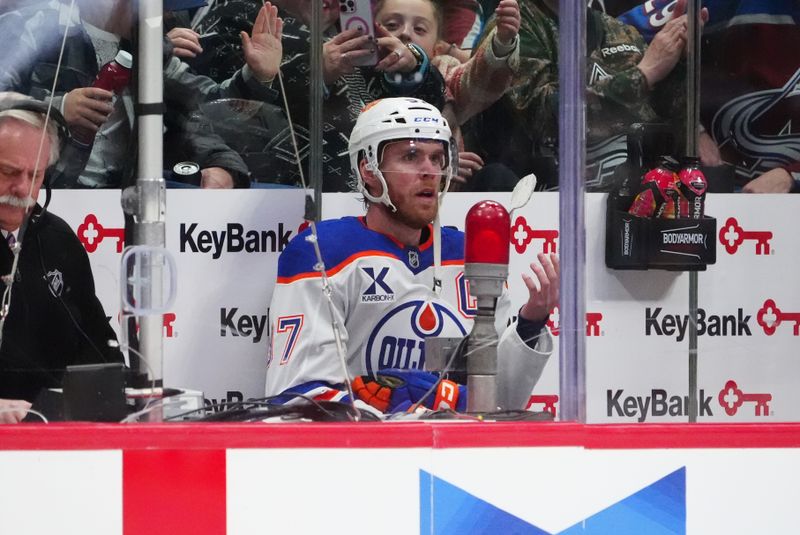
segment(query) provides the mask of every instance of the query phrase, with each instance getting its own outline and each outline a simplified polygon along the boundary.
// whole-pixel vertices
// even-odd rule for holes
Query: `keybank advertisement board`
[[[175,255],[179,275],[178,296],[173,310],[164,315],[165,383],[203,391],[208,405],[262,395],[269,340],[269,306],[280,253],[302,224],[303,195],[295,190],[264,190],[216,192],[168,190],[167,245]],[[800,420],[800,394],[791,380],[800,373],[800,278],[794,276],[800,255],[793,231],[800,200],[792,196],[710,195],[705,212],[717,219],[717,239],[706,247],[717,247],[717,263],[699,274],[698,346],[699,350],[699,421],[759,422]],[[687,421],[689,277],[686,273],[659,271],[615,271],[604,266],[605,195],[586,195],[586,292],[587,412],[589,421],[613,423]],[[99,295],[117,331],[119,260],[124,242],[118,191],[56,191],[51,208],[74,228],[90,256]],[[554,252],[560,245],[557,193],[536,193],[528,205],[512,214],[509,289],[516,310],[528,295],[520,275],[539,252]],[[531,408],[556,412],[559,404],[557,342],[560,331],[559,310],[554,308],[549,326],[556,337],[556,348],[531,399]],[[471,206],[488,194],[447,194],[442,212],[443,224],[463,228],[464,216]],[[363,214],[363,205],[354,194],[327,194],[322,197],[324,217]],[[493,198],[508,205],[509,194],[495,194]]]
[[[625,534],[670,535],[747,535],[755,533],[797,533],[796,506],[800,498],[795,475],[800,469],[798,451],[790,449],[701,449],[589,450],[578,447],[518,447],[510,448],[245,449],[209,450],[1,451],[0,462],[4,483],[0,488],[0,534],[79,533],[89,535],[192,533],[198,535],[273,533],[379,532],[388,534],[465,535],[493,533],[590,535]]]

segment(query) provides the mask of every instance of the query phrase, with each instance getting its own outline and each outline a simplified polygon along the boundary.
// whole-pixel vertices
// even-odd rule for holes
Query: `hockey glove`
[[[385,413],[406,412],[422,400],[421,406],[434,410],[441,410],[450,409],[461,411],[466,410],[467,388],[449,380],[442,380],[426,399],[422,399],[439,379],[437,374],[419,370],[391,369],[383,369],[374,376],[367,375],[356,377],[352,383],[354,393],[358,398]]]

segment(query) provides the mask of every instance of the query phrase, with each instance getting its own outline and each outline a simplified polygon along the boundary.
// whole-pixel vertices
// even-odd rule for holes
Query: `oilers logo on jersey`
[[[424,341],[426,337],[448,336],[457,337],[466,336],[467,330],[454,312],[445,303],[417,300],[412,300],[392,309],[377,321],[368,338],[365,350],[365,363],[368,374],[386,368],[424,369],[425,354]]]

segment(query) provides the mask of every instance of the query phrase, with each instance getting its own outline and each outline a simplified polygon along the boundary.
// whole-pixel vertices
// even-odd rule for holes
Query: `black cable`
[[[340,402],[316,402],[316,403],[280,405],[266,403],[255,407],[247,407],[241,409],[216,413],[200,419],[202,421],[261,421],[268,418],[275,418],[279,417],[285,420],[303,420],[339,422],[344,421],[352,421],[351,406]]]
[[[267,418],[278,417],[289,419],[338,422],[345,421],[354,421],[356,415],[351,404],[337,401],[319,401],[299,393],[286,392],[275,396],[245,400],[220,403],[217,407],[222,406],[229,407],[224,410],[205,415],[196,421],[214,422],[227,421],[259,421]],[[301,398],[309,403],[297,404],[274,404],[271,400],[286,396]],[[183,419],[190,415],[211,410],[208,406],[165,418],[164,421]],[[358,416],[363,420],[380,421],[379,417],[369,412],[359,411]]]
[[[327,415],[334,417],[334,414],[324,408],[320,402],[307,395],[299,393],[294,392],[290,392],[285,394],[291,396],[295,398],[299,398],[308,401],[316,406]]]
[[[222,402],[216,405],[216,407],[221,407],[230,406],[234,407],[238,406],[242,406],[246,404],[265,403],[269,400],[278,396],[273,396],[266,398],[260,398],[244,401],[238,401]],[[182,419],[193,414],[213,410],[212,408],[206,406],[192,410],[165,418],[164,421],[169,421],[178,419]]]

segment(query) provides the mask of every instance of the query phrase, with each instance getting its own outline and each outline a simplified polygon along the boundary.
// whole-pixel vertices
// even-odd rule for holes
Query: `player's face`
[[[50,139],[45,136],[37,167],[37,155],[43,131],[27,123],[14,119],[5,119],[0,124],[0,228],[12,232],[20,227],[28,206],[32,206],[39,193],[50,152]],[[34,169],[38,170],[34,177]]]
[[[382,7],[376,14],[376,21],[382,25],[393,35],[406,44],[411,43],[419,45],[429,57],[433,57],[435,45],[438,39],[439,30],[431,0],[385,0]]]
[[[387,184],[390,199],[397,209],[393,216],[411,228],[425,228],[435,217],[438,210],[438,198],[447,163],[447,155],[444,144],[439,141],[403,140],[390,143],[384,147],[381,162],[379,166]]]

